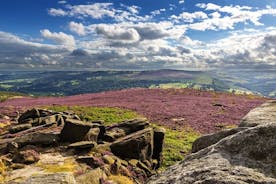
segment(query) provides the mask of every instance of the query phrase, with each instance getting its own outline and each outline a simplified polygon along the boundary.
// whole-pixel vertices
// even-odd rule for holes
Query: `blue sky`
[[[276,64],[276,2],[271,0],[252,0],[248,1],[240,0],[148,0],[115,0],[103,1],[69,0],[65,1],[43,0],[9,0],[0,2],[0,69],[36,70],[47,69],[63,70],[86,69],[92,70],[111,69],[159,69],[163,68],[203,70],[216,69],[239,69],[274,68]]]

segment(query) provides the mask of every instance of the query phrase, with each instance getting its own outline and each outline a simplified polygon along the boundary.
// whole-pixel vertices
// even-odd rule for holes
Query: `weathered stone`
[[[17,163],[13,163],[11,166],[11,167],[13,170],[20,169],[24,168],[26,165],[25,164]]]
[[[129,120],[112,126],[107,128],[106,131],[106,133],[104,139],[105,141],[112,142],[118,139],[119,138],[123,137],[137,131],[142,130],[148,127],[149,125],[149,123],[145,120],[147,119],[132,119],[134,120]]]
[[[14,141],[15,142],[21,147],[22,147],[29,144],[36,145],[56,145],[59,139],[59,135],[57,134],[52,133],[34,132],[35,133],[30,133],[16,138]]]
[[[135,133],[129,135],[111,144],[110,147],[113,154],[121,158],[137,159],[142,161],[151,159],[153,152],[153,132],[152,128],[147,128],[147,129],[139,131]]]
[[[275,114],[276,108],[276,101],[267,101],[269,102],[265,103],[258,107],[252,110],[242,119],[240,124],[239,127],[253,127],[259,125],[275,122],[276,118],[276,112]]]
[[[85,163],[93,168],[101,167],[101,166],[105,165],[104,161],[100,158],[92,156],[80,156],[76,159],[78,162]]]
[[[64,126],[60,134],[60,137],[61,141],[66,142],[76,142],[81,141],[83,140],[85,136],[93,126],[91,123],[89,123],[77,120],[71,119],[66,119]]]
[[[12,154],[16,154],[18,152],[19,146],[17,143],[12,141],[13,142],[8,142],[7,145],[7,152]]]
[[[98,137],[100,133],[100,129],[98,128],[91,128],[88,133],[87,133],[83,139],[85,141],[92,141],[96,142],[98,141]]]
[[[29,118],[27,119],[25,119],[20,122],[20,124],[33,124],[34,120],[35,119]]]
[[[101,181],[106,179],[107,177],[104,171],[103,171],[99,168],[95,169],[94,169],[90,171],[89,172],[79,176],[76,179],[77,183],[82,184],[102,184],[102,182]]]
[[[222,139],[226,137],[234,134],[241,131],[247,129],[245,128],[237,128],[233,129],[225,130],[212,134],[205,135],[201,137],[194,141],[193,145],[192,146],[192,151],[193,153],[205,148],[218,142]]]
[[[43,174],[35,175],[30,178],[25,182],[21,183],[24,184],[76,184],[76,182],[74,176],[70,173],[54,173],[52,174]]]
[[[34,119],[32,124],[33,126],[37,126],[47,124],[57,124],[56,115],[50,115],[52,116],[48,116]]]
[[[154,131],[154,142],[153,153],[152,158],[158,160],[158,164],[156,166],[155,164],[155,169],[159,168],[162,163],[162,157],[163,145],[165,137],[165,129],[163,128],[155,128]]]
[[[39,153],[38,153],[34,150],[27,150],[25,151],[21,151],[14,155],[13,160],[11,160],[15,163],[18,163],[31,164],[36,162],[39,161],[40,157],[39,159]]]
[[[31,124],[19,124],[21,125],[16,125],[11,127],[9,130],[10,133],[17,133],[24,130],[30,129],[32,126]]]
[[[19,123],[24,123],[25,120],[30,119],[39,118],[40,116],[39,110],[35,108],[34,108],[30,110],[28,110],[21,115],[18,120]]]
[[[152,177],[148,184],[167,184],[171,183],[178,184],[187,183],[185,184],[199,183],[236,184],[244,184],[248,183],[261,184],[269,184],[276,183],[276,120],[276,103],[271,103],[269,104],[265,104],[259,108],[253,110],[244,118],[247,122],[243,121],[243,127],[249,127],[234,134],[225,137],[221,140],[214,144],[188,156],[187,156],[185,160],[171,167],[160,175]]]
[[[35,118],[33,119],[32,120],[32,124],[31,122],[32,126],[37,126],[42,125],[42,118]]]
[[[56,116],[56,121],[58,126],[63,125],[64,125],[64,120],[62,115],[58,114]]]
[[[114,164],[115,160],[112,156],[108,155],[104,155],[102,158],[105,163],[108,164]]]
[[[68,144],[68,148],[73,149],[90,149],[94,148],[97,144],[96,142],[90,141],[82,141],[80,142],[73,143],[69,145]]]

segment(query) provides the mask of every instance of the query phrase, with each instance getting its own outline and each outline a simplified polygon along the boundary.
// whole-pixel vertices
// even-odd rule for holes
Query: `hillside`
[[[259,87],[257,91],[253,88],[248,89],[247,86],[251,83],[240,83],[240,80],[226,76],[204,71],[167,70],[132,71],[56,71],[32,72],[28,71],[8,72],[0,71],[0,91],[14,91],[36,96],[64,96],[89,93],[117,90],[137,87],[148,88],[190,88],[215,91],[241,93],[259,93],[265,95],[268,93],[260,93]],[[272,92],[272,87],[267,89]]]
[[[79,95],[64,97],[49,97],[31,98],[29,97],[17,99],[11,99],[4,102],[0,103],[0,113],[6,113],[30,107],[37,106],[55,105],[84,106],[118,107],[133,110],[149,119],[152,122],[174,129],[182,129],[185,127],[189,127],[202,133],[208,133],[216,131],[228,126],[233,126],[238,124],[240,120],[248,111],[264,102],[266,99],[257,96],[239,95],[235,95],[227,93],[221,93],[204,91],[189,89],[141,89],[132,89]]]
[[[9,141],[22,139],[30,144],[37,141],[44,140],[45,138],[44,134],[56,134],[61,135],[66,126],[60,126],[57,116],[67,117],[69,112],[71,118],[76,118],[84,122],[103,122],[106,131],[113,127],[124,126],[124,122],[136,122],[128,119],[139,118],[147,118],[150,123],[150,127],[155,130],[162,129],[164,140],[162,159],[158,166],[163,170],[179,161],[183,160],[192,150],[192,143],[202,134],[217,132],[224,129],[236,127],[239,123],[241,118],[253,108],[263,103],[266,99],[261,97],[250,95],[238,95],[191,89],[151,89],[138,88],[122,90],[63,97],[25,97],[8,99],[0,103],[0,145],[2,149],[6,149],[5,142]],[[65,177],[59,172],[73,172],[76,178],[79,174],[79,169],[82,170],[80,174],[85,176],[90,169],[84,171],[82,165],[79,165],[79,160],[72,159],[70,150],[64,149],[64,143],[54,143],[49,146],[58,146],[52,149],[46,148],[38,148],[40,158],[36,157],[37,152],[26,152],[27,155],[31,153],[33,160],[31,165],[19,165],[3,166],[4,179],[13,180],[22,176],[21,172],[26,172],[28,169],[33,170],[27,174],[38,174],[40,180],[45,177],[49,180],[53,177]],[[150,171],[146,168],[152,168],[153,165],[144,166],[144,164],[138,166],[147,172],[138,181],[144,181],[156,171]],[[104,151],[99,154],[93,155],[101,160],[106,158],[108,153]],[[76,147],[90,146],[91,142],[78,142]],[[102,150],[101,144],[105,144],[111,140],[107,136],[104,142],[98,141],[100,147],[96,150]],[[52,162],[48,163],[50,159],[54,159],[61,164],[59,167],[54,167]],[[110,132],[110,136],[116,135],[112,140],[121,132],[116,129]],[[25,161],[14,157],[12,161],[16,163]],[[69,132],[75,132],[71,136],[76,137],[79,133],[70,129]],[[120,171],[123,175],[133,179],[133,174],[131,177],[123,171]],[[31,111],[34,117],[31,121],[28,117]],[[137,126],[144,124],[144,120],[139,120]],[[51,116],[55,117],[56,123],[52,124]],[[34,107],[43,109],[27,111]],[[71,122],[65,118],[64,121],[70,124]],[[111,176],[106,179],[118,179]],[[40,125],[41,120],[45,120],[44,124]],[[24,153],[25,147],[19,149]],[[142,135],[134,139],[140,140]],[[53,173],[46,177],[45,173]],[[74,158],[78,158],[74,151]],[[29,138],[33,142],[28,142]],[[40,136],[34,138],[31,136]],[[74,145],[65,145],[70,147]],[[39,111],[39,115],[35,114]],[[60,152],[64,153],[60,156]]]

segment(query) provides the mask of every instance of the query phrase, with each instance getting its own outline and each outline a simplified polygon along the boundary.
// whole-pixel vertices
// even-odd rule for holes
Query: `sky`
[[[223,70],[244,69],[249,70],[276,69],[276,0],[270,0],[177,0],[101,0],[97,1],[75,0],[1,0],[0,5],[0,70],[140,70],[163,69],[198,70]]]

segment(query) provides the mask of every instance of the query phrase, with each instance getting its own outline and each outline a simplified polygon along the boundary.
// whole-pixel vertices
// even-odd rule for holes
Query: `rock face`
[[[112,144],[111,145],[110,147],[112,152],[117,156],[122,157],[120,158],[135,159],[143,161],[152,159],[153,149],[153,132],[152,128],[148,128],[143,130],[142,130],[125,137],[122,139],[120,139]]]
[[[194,153],[186,157],[185,160],[169,168],[158,176],[153,177],[147,182],[150,184],[183,184],[181,183],[190,184],[194,183],[199,184],[207,184],[211,183],[222,184],[245,184],[249,183],[260,184],[272,184],[276,183],[276,102],[268,102],[250,112],[243,119],[239,128],[210,135],[204,137],[195,142],[193,149]]]
[[[92,124],[80,121],[81,120],[70,119],[66,119],[65,122],[65,124],[60,134],[60,137],[61,141],[68,142],[77,142],[83,140],[83,139],[89,131],[93,126]]]

